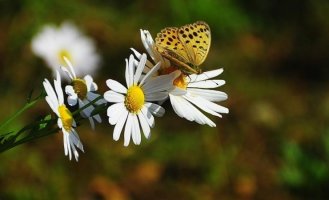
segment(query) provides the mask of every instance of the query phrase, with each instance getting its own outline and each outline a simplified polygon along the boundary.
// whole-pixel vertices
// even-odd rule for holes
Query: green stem
[[[4,122],[0,125],[0,130],[1,130],[7,126],[9,124],[15,119],[27,110],[35,105],[40,99],[43,95],[42,96],[42,92],[36,99],[30,102],[29,102],[26,104],[20,109],[10,117]]]
[[[46,120],[35,121],[32,123],[24,127],[9,139],[2,144],[0,146],[0,152],[3,152],[12,148],[18,145],[37,139],[57,132],[60,130],[58,127],[54,128],[50,128],[56,123],[57,119],[58,118],[54,119]],[[79,109],[72,113],[73,115],[77,115],[84,109],[92,105],[96,102],[102,98],[102,96],[100,96],[95,99]],[[95,110],[98,112],[92,113],[92,116],[103,112],[107,108],[103,105],[100,105],[96,108],[100,107],[102,109]],[[29,134],[23,138],[16,140],[22,133],[27,131],[30,130],[32,131]],[[75,116],[77,122],[79,122],[84,119],[79,116]],[[39,129],[39,128],[41,124],[45,124],[43,129]],[[36,103],[34,101],[33,105]]]

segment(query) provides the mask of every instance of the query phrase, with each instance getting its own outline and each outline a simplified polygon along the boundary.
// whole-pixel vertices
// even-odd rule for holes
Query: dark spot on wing
[[[188,35],[190,39],[193,39],[193,35],[191,34]]]

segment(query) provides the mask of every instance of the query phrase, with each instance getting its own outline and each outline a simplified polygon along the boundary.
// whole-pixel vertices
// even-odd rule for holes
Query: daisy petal
[[[196,82],[205,80],[215,77],[219,75],[223,72],[223,68],[219,68],[221,69],[218,69],[210,71],[205,72],[198,75],[196,74],[189,75],[191,82]]]
[[[168,92],[155,92],[157,93],[153,93],[145,94],[145,97],[146,101],[160,101],[165,100],[168,96]]]
[[[127,92],[127,88],[126,88],[120,83],[114,80],[110,79],[109,78],[106,82],[107,86],[112,90],[119,93],[126,94]]]
[[[77,104],[77,99],[79,98],[75,95],[73,96],[68,96],[68,100],[67,98],[68,102],[68,104],[71,106],[73,106]]]
[[[156,104],[152,103],[145,103],[145,105],[149,110],[151,113],[158,117],[162,117],[165,113],[165,109],[162,107]]]
[[[193,82],[188,84],[188,88],[216,88],[221,86],[225,84],[225,81],[223,80],[207,80],[203,81]]]
[[[133,114],[132,117],[132,137],[134,144],[139,145],[141,141],[141,136],[139,124],[138,120],[137,115]]]
[[[153,128],[155,124],[154,122],[154,118],[152,114],[149,112],[147,107],[145,106],[143,106],[141,110],[141,112],[151,128]]]
[[[108,91],[104,93],[104,96],[105,100],[109,101],[107,102],[116,103],[123,102],[125,98],[124,95],[117,93],[113,91]]]
[[[96,91],[98,88],[97,84],[93,81],[93,79],[90,75],[86,75],[84,78],[85,82],[86,82],[87,90],[90,91]]]
[[[108,107],[107,111],[107,115],[109,118],[109,123],[112,125],[116,124],[121,116],[121,114],[125,111],[126,111],[125,107],[123,103],[117,103],[115,104],[114,104]]]
[[[124,132],[124,146],[128,146],[130,142],[131,135],[133,130],[132,131],[133,126],[133,122],[132,115],[133,114],[129,113],[127,119]]]
[[[137,68],[135,73],[133,81],[135,85],[137,84],[139,80],[145,66],[146,62],[147,59],[145,58],[147,57],[146,54],[143,54],[140,60]]]
[[[154,75],[154,73],[156,73],[160,67],[161,66],[161,62],[158,62],[143,78],[140,82],[139,85],[143,85],[145,81],[146,83],[148,79]]]
[[[190,95],[198,96],[202,97],[210,101],[217,102],[222,101],[227,99],[227,94],[223,92],[214,90],[201,89],[193,88],[188,88],[187,91],[192,94]]]
[[[113,139],[116,141],[118,141],[124,125],[126,121],[128,115],[128,111],[123,111],[125,112],[121,113],[120,117],[118,117],[118,120],[115,126],[113,133]]]
[[[147,121],[142,113],[138,113],[138,117],[143,131],[145,137],[148,139],[150,138],[150,129],[149,125]]]

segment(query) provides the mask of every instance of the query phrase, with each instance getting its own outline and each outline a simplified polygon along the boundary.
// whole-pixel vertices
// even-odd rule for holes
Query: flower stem
[[[20,109],[10,117],[4,122],[0,125],[0,130],[2,130],[4,128],[19,116],[27,110],[34,106],[40,99],[42,96],[43,98],[43,93],[41,93],[37,98],[32,101],[31,101],[27,103]]]

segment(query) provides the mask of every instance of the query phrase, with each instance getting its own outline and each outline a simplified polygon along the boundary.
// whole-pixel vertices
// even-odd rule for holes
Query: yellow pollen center
[[[65,60],[64,59],[65,56],[68,60],[72,61],[71,60],[73,59],[71,59],[72,57],[70,53],[65,49],[63,49],[59,51],[58,54],[58,58],[60,62],[61,65],[65,66],[66,64]]]
[[[173,82],[173,85],[182,89],[186,90],[187,87],[186,76],[182,74],[180,76],[176,78]]]
[[[73,119],[72,114],[67,108],[64,104],[58,107],[59,116],[62,122],[63,126],[66,131],[70,131],[72,127]]]
[[[141,109],[144,104],[145,98],[143,90],[142,91],[141,87],[135,85],[133,86],[132,86],[128,89],[127,94],[125,98],[125,102],[124,102],[126,107],[129,112],[134,113],[138,113]]]
[[[186,75],[185,76],[182,72],[181,75],[178,77],[173,81],[173,85],[182,89],[186,90],[187,86]],[[160,71],[160,75],[164,75],[172,73],[172,72],[177,70],[177,68],[172,66],[166,68],[164,68],[160,70],[158,71]]]
[[[85,99],[87,94],[87,87],[85,81],[85,80],[77,78],[72,81],[73,87],[73,88],[75,92],[81,100]]]

